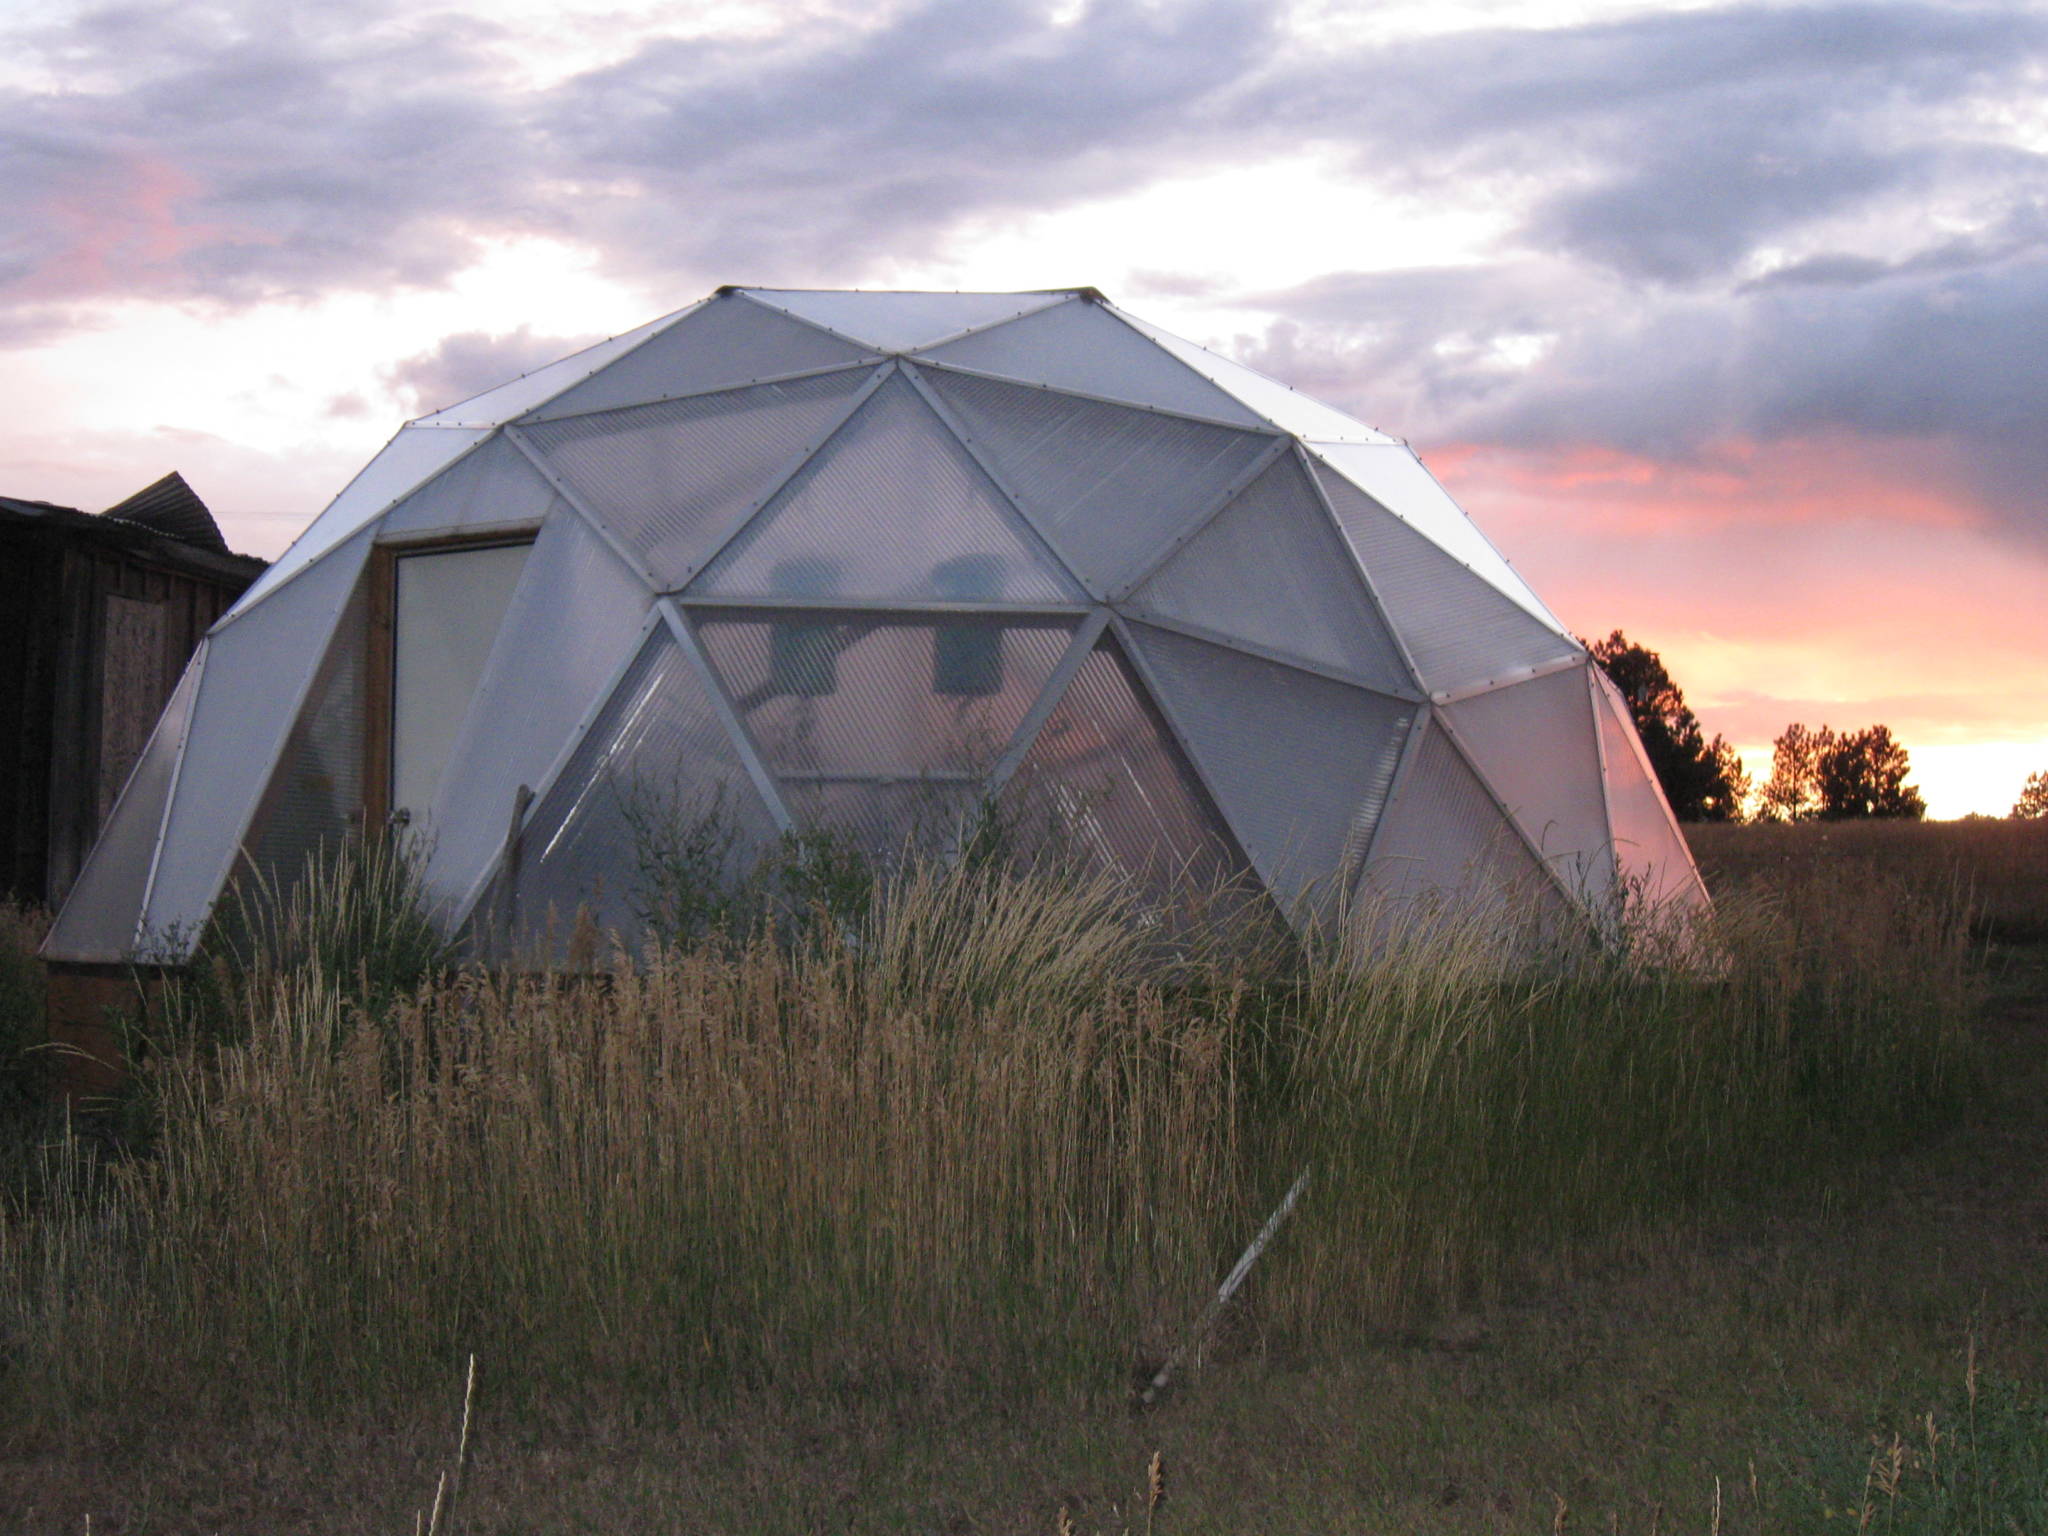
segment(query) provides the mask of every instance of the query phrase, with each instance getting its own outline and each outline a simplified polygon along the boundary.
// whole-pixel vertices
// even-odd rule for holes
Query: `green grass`
[[[443,1404],[469,1350],[484,1358],[482,1445],[467,1514],[477,1529],[642,1529],[686,1506],[722,1528],[1047,1529],[1064,1502],[1081,1530],[1114,1529],[1155,1446],[1178,1468],[1168,1529],[1548,1530],[1561,1496],[1574,1529],[1705,1528],[1719,1476],[1727,1530],[1836,1529],[1877,1451],[1931,1410],[1948,1423],[1969,1333],[1991,1341],[1979,1380],[1980,1459],[2008,1494],[2027,1476],[2031,1325],[1985,1308],[1993,1293],[2048,1311],[2025,1244],[1958,1225],[1955,1200],[1894,1198],[1896,1169],[1968,1162],[1956,1133],[1995,1100],[1971,1023],[1985,992],[1967,915],[1941,881],[1837,879],[1819,862],[1738,889],[1668,967],[1580,947],[1529,973],[1452,921],[1348,958],[1153,942],[1125,892],[1104,883],[911,870],[860,919],[785,937],[703,934],[620,978],[413,974],[408,986],[368,986],[365,962],[253,959],[234,981],[235,1028],[182,1033],[146,1065],[161,1113],[154,1149],[0,1236],[0,1446],[51,1512],[98,1506],[66,1469],[140,1462],[116,1480],[133,1529],[283,1528],[276,1487],[325,1490],[298,1529],[393,1529],[426,1500],[448,1445]],[[1315,1174],[1301,1210],[1159,1411],[1125,1417],[1132,1379],[1183,1339],[1206,1294],[1301,1167]],[[1896,1529],[1950,1493],[1902,1465]],[[2002,979],[1992,1002],[2031,1008],[2032,982]]]

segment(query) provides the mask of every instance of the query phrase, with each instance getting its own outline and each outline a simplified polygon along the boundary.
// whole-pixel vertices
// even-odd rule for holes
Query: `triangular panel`
[[[1394,901],[1425,899],[1483,904],[1520,900],[1554,904],[1560,899],[1556,884],[1544,873],[1520,837],[1441,728],[1431,724],[1394,790],[1373,843],[1361,887]]]
[[[939,781],[979,783],[1006,747],[1063,655],[1074,625],[1071,620],[1010,618],[1001,614],[919,617],[792,610],[777,613],[695,608],[693,615],[707,655],[770,771],[790,781]]]
[[[66,960],[115,963],[133,956],[146,890],[204,665],[207,643],[202,641],[171,695],[68,896],[47,940],[50,953]]]
[[[781,780],[777,789],[800,829],[833,838],[880,870],[896,867],[908,859],[949,857],[973,830],[983,794],[980,784],[928,779],[894,780]]]
[[[1176,620],[1354,675],[1369,686],[1411,692],[1415,684],[1341,540],[1298,464],[1289,456],[1277,460],[1128,597],[1130,612]]]
[[[1379,504],[1507,596],[1543,624],[1562,634],[1563,627],[1409,448],[1403,445],[1316,441],[1307,444],[1309,450]]]
[[[919,359],[997,375],[1014,380],[1256,427],[1266,425],[1244,405],[1133,330],[1099,304],[1077,297],[1032,315],[946,343],[922,355]]]
[[[806,454],[828,438],[871,375],[854,371],[519,427],[572,491],[621,541],[641,555],[666,590],[680,589],[746,514],[769,497]]]
[[[738,387],[802,371],[857,364],[872,356],[863,349],[733,293],[708,300],[670,327],[532,412],[526,420],[542,420],[595,410],[646,404],[676,397]]]
[[[1084,594],[1043,552],[1010,505],[906,379],[886,381],[832,440],[692,583],[689,594],[771,598],[791,596],[1055,604],[1081,601]]]
[[[402,429],[353,479],[271,567],[241,596],[227,618],[236,621],[302,570],[373,521],[400,498],[449,466],[453,461],[489,435],[488,431],[410,426]]]
[[[1065,293],[856,292],[789,290],[744,290],[747,297],[826,328],[849,340],[887,352],[907,351],[934,344],[960,332],[1025,315],[1063,300]]]
[[[545,524],[527,560],[446,761],[442,790],[423,822],[430,841],[423,882],[435,900],[451,905],[467,895],[503,846],[518,790],[539,785],[633,642],[654,599],[638,579],[578,518],[560,517]]]
[[[1239,841],[1284,907],[1306,900],[1319,906],[1350,881],[1386,798],[1416,706],[1168,631],[1136,624],[1131,632],[1143,673],[1156,685],[1158,704],[1178,731]]]
[[[1596,906],[1606,901],[1612,891],[1613,867],[1590,694],[1585,669],[1575,667],[1535,680],[1483,693],[1444,708],[1454,735],[1483,778],[1570,891]]]
[[[312,680],[367,561],[371,540],[367,531],[338,548],[258,608],[213,631],[144,924],[145,937],[162,945],[168,959],[188,953],[219,892],[298,715],[301,699]]]
[[[396,503],[379,522],[379,540],[435,534],[467,534],[503,526],[529,525],[546,517],[560,502],[558,495],[526,457],[503,436],[487,442]]]
[[[1506,679],[1578,654],[1577,642],[1547,625],[1324,464],[1318,465],[1317,475],[1336,518],[1428,689],[1442,694]]]
[[[995,831],[1022,860],[1042,858],[1122,871],[1137,879],[1152,898],[1197,899],[1228,889],[1243,890],[1250,874],[1207,794],[1139,689],[1113,642],[1107,639],[1086,659],[994,807]]]
[[[1069,566],[1098,594],[1109,592],[1145,557],[1210,509],[1272,440],[1267,437],[1024,386],[932,369],[925,376],[975,448],[989,460],[999,480]]]
[[[1116,310],[1114,314],[1179,360],[1247,406],[1257,417],[1296,437],[1334,442],[1391,443],[1393,439],[1328,405],[1233,360]]]
[[[492,427],[520,417],[601,370],[701,306],[692,306],[666,315],[550,363],[468,399],[418,418],[415,425],[441,427]]]
[[[516,849],[516,868],[500,875],[500,899],[477,922],[497,932],[488,946],[530,956],[539,947],[560,951],[576,929],[617,935],[634,948],[650,926],[660,926],[678,897],[708,897],[749,871],[779,831],[748,777],[698,669],[664,629],[658,629],[598,715],[563,771],[534,808]]]
[[[1653,906],[1704,904],[1706,899],[1692,860],[1643,749],[1625,702],[1603,672],[1593,671],[1613,841],[1619,873],[1634,897]]]

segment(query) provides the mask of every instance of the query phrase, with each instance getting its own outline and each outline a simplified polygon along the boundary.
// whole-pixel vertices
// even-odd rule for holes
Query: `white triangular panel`
[[[1106,594],[1143,560],[1212,509],[1231,485],[1273,441],[1267,436],[969,375],[933,370],[923,374],[973,447],[990,463],[999,482],[1062,559],[1095,593]]]
[[[162,942],[173,958],[188,952],[222,887],[298,713],[299,705],[367,561],[372,541],[367,531],[331,553],[265,604],[209,636],[208,654],[143,925],[145,937]]]
[[[514,420],[596,373],[693,311],[695,306],[666,315],[546,365],[471,398],[418,418],[414,425],[440,427],[490,427]]]
[[[616,673],[653,603],[652,593],[578,518],[563,515],[548,522],[532,547],[446,761],[442,789],[422,821],[429,852],[422,876],[429,895],[451,912],[490,866],[504,844],[518,789],[537,787],[608,680]]]
[[[1338,524],[1372,582],[1373,589],[1426,687],[1443,694],[1511,679],[1578,654],[1578,642],[1545,623],[1368,496],[1326,464],[1317,463],[1317,476]]]
[[[402,430],[367,464],[271,567],[243,594],[222,622],[238,619],[313,562],[374,521],[397,500],[438,473],[489,435],[488,430],[408,426]]]
[[[466,535],[501,527],[524,527],[540,521],[562,503],[554,490],[528,459],[502,434],[485,443],[394,504],[380,521],[376,535],[380,541],[436,535]]]
[[[1415,684],[1342,543],[1302,471],[1290,456],[1278,459],[1128,597],[1128,612],[1178,621],[1350,674],[1372,687],[1412,693]]]
[[[1553,629],[1564,634],[1563,627],[1406,445],[1313,441],[1306,446],[1358,488]]]
[[[531,424],[518,429],[577,496],[622,542],[640,555],[666,590],[680,590],[747,514],[765,502],[842,421],[870,376],[863,370],[698,396],[667,403]]]
[[[887,352],[901,352],[929,346],[957,333],[1024,315],[1062,301],[1066,293],[966,293],[901,291],[862,292],[749,289],[745,296],[830,330],[850,340]]]
[[[1245,851],[1283,907],[1332,901],[1353,876],[1390,787],[1416,706],[1151,626],[1132,625],[1131,632],[1143,673],[1156,690],[1154,698],[1181,738]]]
[[[1556,903],[1558,890],[1441,728],[1431,724],[1395,788],[1373,842],[1363,886],[1387,899],[1488,903],[1517,899]]]
[[[887,381],[838,432],[829,451],[811,460],[690,585],[689,594],[771,599],[780,596],[1051,604],[1081,602],[1085,594],[1036,544],[1012,507],[905,378]]]
[[[1535,680],[1489,691],[1450,705],[1443,710],[1454,736],[1488,785],[1570,892],[1595,905],[1604,904],[1612,892],[1614,867],[1602,787],[1596,728],[1585,669],[1578,666]]]
[[[1606,675],[1596,668],[1593,673],[1601,735],[1603,763],[1615,854],[1620,874],[1632,894],[1656,907],[1672,903],[1705,905],[1706,895],[1685,842],[1671,814],[1624,701]]]
[[[202,640],[171,696],[106,821],[47,939],[50,952],[72,961],[115,963],[130,959],[135,950],[138,922],[203,670],[208,642]]]
[[[1118,310],[1112,311],[1116,316],[1244,404],[1260,418],[1299,438],[1328,441],[1379,444],[1395,440],[1338,410],[1231,359],[1183,339]]]
[[[526,420],[544,420],[587,411],[645,404],[676,397],[744,386],[779,376],[872,360],[872,353],[736,294],[726,294],[707,301],[661,332],[530,413]]]
[[[921,354],[921,359],[1035,384],[1259,428],[1267,424],[1239,401],[1145,339],[1095,301],[1076,297],[1027,317],[971,334]]]

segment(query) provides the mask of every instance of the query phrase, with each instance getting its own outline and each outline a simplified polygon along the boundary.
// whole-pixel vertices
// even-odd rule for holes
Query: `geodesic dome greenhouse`
[[[1144,881],[1247,879],[1295,915],[1334,911],[1359,894],[1394,901],[1462,894],[1598,911],[1624,890],[1689,904],[1705,897],[1620,698],[1584,651],[1402,443],[1261,375],[1128,316],[1090,289],[998,294],[720,290],[712,298],[405,426],[211,632],[188,667],[45,947],[54,960],[183,959],[234,879],[287,884],[315,846],[388,821],[416,832],[437,920],[488,950],[578,908],[604,928],[633,932],[650,832],[716,823],[715,857],[735,871],[791,831],[829,829],[880,861],[914,850],[945,858],[987,817]]]

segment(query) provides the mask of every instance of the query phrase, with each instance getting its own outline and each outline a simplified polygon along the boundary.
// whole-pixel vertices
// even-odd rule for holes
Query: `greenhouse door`
[[[383,791],[383,804],[371,804],[372,815],[396,826],[424,826],[507,607],[525,565],[530,543],[501,543],[388,551],[379,574],[380,616],[374,635],[389,651],[371,667],[389,692],[372,716],[384,726],[385,741],[373,744],[372,785]]]

